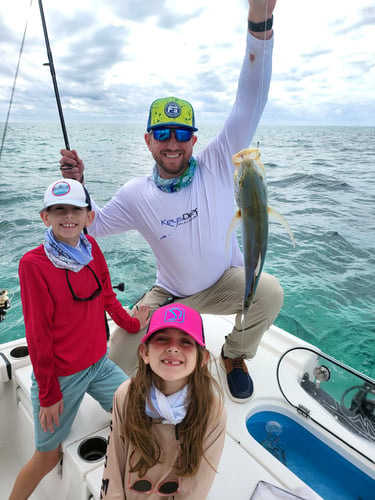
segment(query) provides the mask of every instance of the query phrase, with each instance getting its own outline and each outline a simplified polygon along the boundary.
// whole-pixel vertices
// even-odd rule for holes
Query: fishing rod
[[[50,46],[48,34],[47,29],[42,2],[42,0],[38,0],[45,41],[47,51],[48,63],[42,64],[45,66],[49,66],[54,88],[55,95],[63,134],[65,143],[66,150],[70,150],[70,147],[66,129],[64,117],[60,97],[56,77],[52,54]]]
[[[2,155],[3,151],[8,127],[10,116],[16,85],[18,75],[24,46],[28,26],[29,16],[26,21],[26,25],[25,26],[21,44],[20,49],[14,80],[11,92],[11,95],[8,108],[6,119],[3,131],[1,144],[0,149],[0,162]],[[29,11],[31,10],[33,0],[30,0]]]

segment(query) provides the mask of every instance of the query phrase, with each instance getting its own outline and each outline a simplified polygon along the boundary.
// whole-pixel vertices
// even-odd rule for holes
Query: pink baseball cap
[[[179,303],[173,303],[159,308],[152,314],[147,333],[141,340],[141,343],[145,343],[153,333],[166,328],[176,328],[186,333],[200,345],[205,347],[205,342],[202,319],[200,313],[194,309]]]

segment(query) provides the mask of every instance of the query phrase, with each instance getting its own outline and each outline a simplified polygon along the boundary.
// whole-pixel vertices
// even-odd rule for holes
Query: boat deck
[[[260,480],[272,484],[309,500],[317,500],[322,498],[276,459],[251,437],[246,428],[247,417],[256,411],[276,407],[287,412],[292,411],[281,395],[276,378],[276,366],[281,355],[291,347],[308,345],[274,326],[264,335],[256,357],[247,364],[254,381],[254,395],[249,402],[242,404],[232,402],[226,394],[224,372],[217,361],[225,335],[231,331],[233,318],[204,315],[204,323],[207,343],[213,357],[212,372],[223,388],[228,419],[224,450],[216,478],[209,495],[209,500],[250,500]],[[99,499],[99,495],[104,457],[95,462],[83,460],[78,453],[81,442],[91,436],[107,437],[110,417],[90,396],[86,395],[68,438],[63,444],[63,463],[44,479],[32,496],[32,500],[50,500],[52,491],[55,500],[78,500]],[[0,481],[2,494],[7,495],[22,464],[26,462],[33,452],[33,425],[31,416],[30,385],[31,366],[28,358],[12,361],[13,376],[12,382],[0,384],[0,426],[1,432],[0,445]],[[2,349],[9,360],[9,350],[22,340]],[[297,383],[295,391],[301,391],[301,397],[309,398]],[[296,363],[310,363],[302,355]],[[369,470],[375,480],[375,468]],[[0,365],[0,375],[6,369]],[[359,441],[361,445],[366,446],[366,440]],[[296,371],[292,363],[289,369]],[[268,494],[267,499],[273,498]]]

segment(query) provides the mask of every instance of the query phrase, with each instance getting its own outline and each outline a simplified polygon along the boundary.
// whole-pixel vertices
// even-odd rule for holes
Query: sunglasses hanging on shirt
[[[89,269],[93,275],[95,279],[97,284],[97,288],[92,294],[87,297],[83,298],[76,295],[74,291],[71,283],[69,279],[69,271],[70,270],[66,269],[65,270],[68,286],[72,294],[73,299],[77,301],[89,301],[93,300],[97,297],[99,296],[102,291],[102,286],[97,276],[91,267],[87,265],[88,266],[84,266]]]

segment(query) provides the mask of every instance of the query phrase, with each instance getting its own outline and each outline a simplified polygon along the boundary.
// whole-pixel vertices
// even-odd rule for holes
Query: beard
[[[171,178],[180,176],[186,169],[189,165],[190,157],[188,158],[184,155],[180,156],[175,160],[171,160],[166,158],[162,155],[158,154],[153,156],[158,168],[160,177],[165,178]]]

